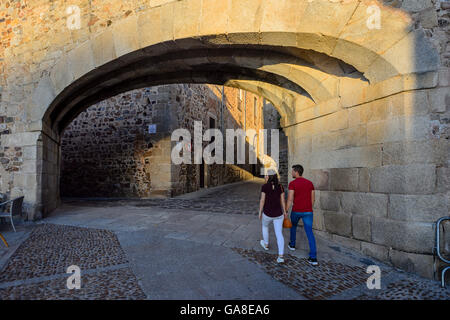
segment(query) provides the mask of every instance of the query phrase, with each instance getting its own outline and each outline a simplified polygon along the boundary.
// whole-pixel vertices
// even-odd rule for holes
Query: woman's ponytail
[[[272,174],[274,175],[270,175],[268,181],[272,186],[272,190],[275,190],[276,186],[277,188],[279,184],[278,175],[276,174]]]

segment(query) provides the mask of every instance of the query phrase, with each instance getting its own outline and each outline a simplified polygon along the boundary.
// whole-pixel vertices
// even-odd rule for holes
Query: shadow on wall
[[[404,204],[403,212],[404,216],[394,217],[410,220],[413,225],[410,229],[418,228],[422,231],[409,235],[427,243],[428,249],[418,253],[426,254],[415,257],[433,265],[434,279],[440,280],[443,269],[449,265],[437,257],[433,243],[427,239],[436,240],[435,234],[436,230],[435,221],[444,216],[449,216],[449,149],[450,144],[449,115],[450,98],[449,77],[450,56],[444,52],[445,48],[449,49],[449,34],[448,18],[450,14],[450,4],[444,0],[436,1],[436,7],[431,9],[433,13],[431,23],[423,17],[416,33],[411,42],[410,49],[415,70],[423,71],[434,70],[433,66],[440,66],[437,75],[437,84],[431,85],[435,88],[424,91],[415,91],[414,95],[404,96],[405,114],[409,111],[413,116],[405,117],[404,126],[404,133],[406,142],[404,146],[405,158],[417,159],[418,165],[408,163],[403,181],[416,185],[416,190],[410,190],[409,186],[404,187],[405,193],[413,194],[420,192],[425,196],[390,195],[391,202]],[[446,259],[450,259],[450,220],[442,223],[440,235],[441,248],[437,248]],[[421,272],[420,268],[413,258],[399,258],[397,253],[397,259],[393,262],[402,269],[413,272]],[[427,78],[432,78],[428,73],[415,75],[414,79],[416,88],[426,87]],[[430,51],[428,47],[434,47],[440,42],[441,50]],[[424,154],[417,158],[417,152]],[[441,27],[446,32],[438,32]],[[419,175],[413,171],[420,171]],[[446,281],[450,280],[447,274]],[[419,227],[421,222],[424,227]],[[438,10],[437,19],[435,15]]]
[[[62,151],[60,191],[62,197],[98,197],[115,198],[119,197],[140,198],[159,196],[172,196],[199,190],[202,186],[209,187],[250,179],[259,172],[261,164],[253,165],[175,165],[171,163],[171,151],[174,144],[170,140],[172,130],[179,128],[187,128],[193,137],[194,121],[203,121],[203,131],[212,127],[222,129],[222,118],[221,87],[202,85],[167,85],[130,91],[101,102],[90,107],[76,118],[65,130],[62,140]],[[254,108],[254,95],[244,95],[248,102],[234,103],[239,93],[237,89],[225,88],[226,96],[223,117],[223,125],[224,129],[252,128],[257,131],[264,126],[262,104],[262,99],[258,98],[259,108]],[[149,133],[150,125],[156,125],[156,133]],[[250,144],[246,142],[247,163]],[[210,143],[204,141],[203,148]],[[254,111],[259,113],[255,118]]]

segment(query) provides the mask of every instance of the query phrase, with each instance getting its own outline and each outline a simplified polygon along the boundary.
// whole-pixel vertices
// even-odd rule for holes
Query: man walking
[[[302,177],[304,169],[301,165],[294,165],[292,168],[292,176],[295,180],[289,183],[287,207],[288,211],[292,206],[291,217],[292,227],[290,230],[290,240],[288,248],[293,251],[295,250],[296,236],[296,231],[300,217],[303,221],[304,227],[308,240],[310,250],[308,262],[312,265],[318,265],[315,239],[312,228],[313,222],[313,207],[315,199],[315,195],[314,186],[312,182]]]

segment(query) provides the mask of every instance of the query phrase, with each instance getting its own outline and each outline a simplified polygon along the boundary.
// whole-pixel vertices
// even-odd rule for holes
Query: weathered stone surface
[[[18,133],[6,135],[3,135],[0,137],[2,146],[15,147],[34,146],[35,148],[38,139],[40,135],[40,132],[25,132],[21,133]]]
[[[106,30],[100,34],[95,37],[92,42],[92,47],[94,58],[94,63],[96,67],[100,66],[112,60],[117,57],[116,52],[114,45],[114,38],[113,34],[111,30]]]
[[[57,63],[53,68],[50,74],[50,77],[52,81],[53,86],[55,89],[55,94],[59,93],[63,90],[69,85],[70,85],[74,78],[69,68],[67,57],[66,55],[63,55]]]
[[[173,29],[175,39],[182,39],[188,37],[193,34],[197,34],[199,26],[200,21],[201,9],[201,1],[197,0],[189,0],[187,1],[179,1],[174,4],[174,31]]]
[[[387,261],[389,256],[389,248],[384,246],[378,245],[372,243],[366,242],[361,242],[361,251],[362,253],[370,256],[381,261]]]
[[[336,112],[324,117],[320,118],[313,122],[313,128],[312,126],[313,133],[322,133],[326,126],[328,132],[339,131],[348,128],[348,124],[349,114],[348,110],[342,110],[337,112]]]
[[[168,3],[173,2],[180,1],[178,0],[150,0],[149,3],[151,7],[154,7],[163,5]]]
[[[349,238],[345,236],[341,236],[334,234],[333,233],[331,240],[332,241],[339,244],[344,246],[345,247],[355,250],[360,251],[361,247],[361,241]]]
[[[313,182],[314,185],[316,190],[329,190],[329,172],[325,170],[310,170],[306,169],[303,176]]]
[[[395,249],[414,253],[427,254],[431,254],[434,243],[434,235],[432,223],[425,223],[402,221],[398,221],[384,218],[372,217],[371,225],[372,227],[372,240],[374,243],[391,247]]]
[[[140,48],[139,40],[139,36],[137,32],[138,25],[137,23],[138,19],[136,15],[133,15],[114,25],[112,30],[113,38],[114,42],[115,56],[119,57],[126,54],[134,51]]]
[[[224,33],[227,29],[228,16],[229,12],[229,1],[223,1],[205,0],[202,4],[202,13],[200,21],[199,30],[199,35],[209,35],[220,34]]]
[[[374,122],[367,124],[367,140],[368,144],[376,144],[390,142],[410,140],[424,140],[429,138],[432,125],[429,116],[401,116],[397,117],[392,117],[386,120]]]
[[[343,192],[342,195],[342,208],[344,212],[368,216],[387,217],[388,200],[388,196],[384,194],[365,193]]]
[[[352,228],[353,236],[355,239],[367,241],[371,241],[371,235],[370,218],[365,216],[357,215],[353,215],[352,218]]]
[[[450,86],[450,68],[441,68],[438,73],[438,80],[439,86],[446,87]]]
[[[389,218],[401,221],[411,221],[434,222],[441,217],[447,215],[449,211],[449,200],[447,196],[443,195],[399,195],[391,194],[389,204]]]
[[[335,169],[330,169],[330,189],[334,191],[358,191],[359,175],[359,168],[337,168]]]
[[[433,4],[431,0],[404,0],[402,1],[402,5],[401,7],[406,10],[415,12],[420,11],[433,6]]]
[[[340,213],[329,211],[323,211],[325,227],[326,230],[332,233],[348,237],[350,237],[352,232],[351,214]]]
[[[52,82],[49,76],[44,76],[39,82],[37,86],[32,95],[32,100],[33,104],[28,107],[28,113],[30,118],[34,120],[40,120],[43,116],[48,107],[55,97],[55,90],[53,86]]]
[[[400,166],[396,165],[386,166],[370,169],[370,192],[383,193],[410,194],[429,194],[434,193],[436,181],[436,169],[434,165],[418,165],[415,164],[411,165]]]
[[[406,271],[418,274],[426,278],[432,279],[434,278],[433,261],[433,256],[431,255],[417,254],[390,249],[389,253],[389,257],[393,265]]]
[[[406,142],[401,142],[383,143],[383,165],[400,165],[426,163],[439,163],[440,153],[440,148],[439,143],[432,141],[410,141]]]
[[[91,41],[86,41],[68,53],[68,61],[70,73],[77,79],[94,69],[95,66],[94,61],[94,56],[91,45]]]
[[[319,152],[313,152],[310,157],[310,166],[312,169],[335,168],[373,167],[380,166],[382,162],[382,157],[381,146],[377,145],[370,146],[356,147],[339,150],[334,150],[326,152],[321,151]]]
[[[369,169],[367,168],[360,168],[359,170],[359,174],[358,191],[363,192],[369,192],[370,188],[370,178]]]
[[[411,32],[401,40],[399,41],[382,55],[371,67],[376,67],[378,62],[382,59],[385,59],[392,62],[396,65],[396,69],[402,74],[420,73],[438,70],[439,62],[439,56],[437,52],[431,49],[432,45],[426,37],[423,30],[419,29]],[[408,57],[405,59],[405,52]]]
[[[435,9],[431,6],[426,9],[421,11],[419,14],[419,18],[421,22],[422,27],[427,28],[433,28],[438,26],[438,19],[437,14]]]
[[[320,210],[314,210],[313,223],[313,228],[316,230],[325,230],[325,225],[323,211],[319,209]]]
[[[450,88],[446,87],[447,88],[439,88],[432,90],[429,91],[428,94],[430,102],[431,111],[434,112],[445,112],[450,106]]]
[[[437,191],[440,192],[446,192],[448,193],[450,189],[450,168],[446,167],[441,167],[437,169]]]

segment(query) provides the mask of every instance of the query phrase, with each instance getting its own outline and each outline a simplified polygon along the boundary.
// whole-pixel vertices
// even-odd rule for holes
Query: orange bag
[[[289,217],[287,218],[285,217],[283,222],[283,226],[284,228],[288,228],[288,229],[292,228],[292,225],[291,221]]]

